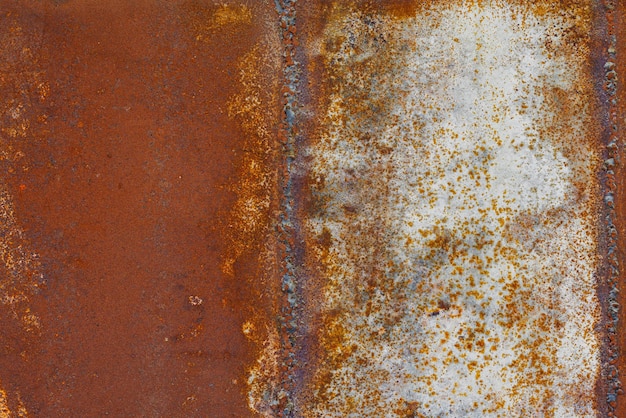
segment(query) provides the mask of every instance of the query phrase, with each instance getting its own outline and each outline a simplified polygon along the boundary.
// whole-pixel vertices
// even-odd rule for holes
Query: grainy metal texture
[[[626,317],[623,308],[625,302],[623,290],[624,270],[622,266],[626,263],[624,256],[624,238],[626,234],[624,199],[623,193],[626,175],[623,166],[624,144],[623,130],[626,117],[624,110],[624,100],[626,92],[620,79],[626,62],[622,52],[618,53],[618,46],[623,44],[626,37],[626,9],[618,2],[610,0],[605,2],[607,22],[606,47],[607,59],[604,65],[605,73],[605,88],[608,94],[609,115],[608,120],[610,125],[606,153],[606,181],[605,190],[608,196],[613,197],[606,203],[609,208],[607,239],[609,247],[607,262],[610,290],[608,301],[606,302],[609,319],[605,325],[608,332],[607,366],[605,373],[608,379],[607,392],[608,416],[624,416],[626,409],[620,377],[624,375],[624,350],[626,346],[624,323]]]
[[[277,210],[274,140],[279,119],[280,41],[273,2],[258,1],[73,1],[0,1],[1,198],[0,273],[0,409],[8,416],[67,417],[126,416],[248,416],[247,380],[265,342],[277,333],[273,323],[278,285],[275,279],[274,236],[268,232],[270,215]]]
[[[622,416],[625,409],[619,378],[623,340],[619,261],[623,261],[624,211],[621,124],[625,117],[618,74],[624,63],[618,48],[624,36],[624,10],[613,0],[515,1],[320,0],[0,1],[0,416],[102,416],[429,417]]]
[[[310,64],[319,67],[319,92],[313,99],[317,117],[306,147],[310,202],[303,213],[302,226],[306,233],[307,263],[317,274],[318,298],[307,303],[318,306],[320,316],[318,364],[307,383],[301,411],[304,416],[580,416],[596,416],[595,382],[600,378],[601,345],[599,289],[601,213],[602,110],[594,81],[593,30],[599,16],[591,1],[563,3],[461,2],[422,4],[398,14],[359,2],[322,3],[319,10],[320,28],[304,42]]]

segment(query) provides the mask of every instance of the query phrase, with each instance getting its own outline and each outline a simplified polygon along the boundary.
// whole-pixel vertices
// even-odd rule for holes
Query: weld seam
[[[296,141],[297,134],[296,125],[297,93],[301,70],[295,56],[298,43],[296,36],[296,0],[275,0],[275,7],[278,14],[278,20],[283,51],[282,55],[283,65],[282,71],[281,96],[282,110],[278,136],[282,152],[283,161],[281,165],[283,171],[279,177],[282,196],[280,212],[277,223],[277,231],[282,250],[280,255],[282,264],[281,290],[283,294],[278,319],[281,339],[280,370],[279,388],[275,391],[275,399],[271,400],[274,417],[293,417],[295,413],[293,395],[296,385],[296,373],[298,362],[296,354],[297,340],[297,331],[299,327],[297,311],[301,305],[299,287],[297,277],[297,266],[295,236],[295,205],[293,177],[297,146]]]
[[[606,324],[607,340],[607,365],[604,371],[607,382],[606,400],[607,406],[607,415],[613,418],[616,407],[617,396],[623,393],[622,386],[619,376],[619,371],[616,364],[619,354],[619,348],[617,344],[617,329],[620,311],[618,298],[620,275],[618,255],[618,230],[615,224],[616,217],[615,204],[615,197],[617,193],[617,184],[615,172],[616,167],[620,165],[618,147],[619,142],[618,131],[618,81],[616,63],[616,53],[617,45],[615,21],[615,0],[605,0],[604,5],[607,25],[608,41],[604,65],[604,89],[608,97],[608,107],[609,137],[605,152],[605,159],[603,168],[605,172],[604,204],[606,217],[606,232],[608,275],[607,318]]]

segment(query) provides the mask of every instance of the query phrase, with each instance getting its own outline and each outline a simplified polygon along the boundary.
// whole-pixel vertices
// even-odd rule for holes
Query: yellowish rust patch
[[[208,41],[216,31],[231,30],[236,30],[241,26],[250,25],[252,22],[253,14],[251,9],[244,4],[234,4],[224,3],[215,5],[207,8],[203,5],[197,2],[190,2],[184,7],[188,13],[195,36],[197,41]]]
[[[259,300],[264,300],[258,307],[249,307],[252,314],[242,325],[242,333],[259,348],[259,356],[254,364],[248,370],[248,400],[250,409],[264,416],[272,413],[263,401],[268,391],[275,391],[280,384],[277,380],[280,343],[277,330],[268,315],[274,315],[273,305],[276,299],[272,292],[279,289],[272,284],[278,274],[275,236],[270,230],[278,202],[275,198],[277,191],[275,125],[278,118],[278,76],[280,69],[280,54],[276,46],[279,42],[273,30],[268,30],[263,38],[238,60],[238,91],[228,101],[228,116],[238,123],[246,138],[241,154],[236,156],[238,160],[238,179],[230,188],[238,196],[230,212],[226,240],[228,244],[221,265],[222,272],[235,280],[241,280],[241,275],[237,274],[237,262],[250,257],[256,257],[260,275],[250,287],[249,291],[258,293]]]
[[[0,390],[0,418],[11,418],[11,412],[8,406],[7,396],[5,391],[1,389]]]
[[[14,413],[9,407],[9,399],[7,394],[4,389],[0,389],[0,418],[27,418],[29,415],[18,393],[16,396],[17,409]]]
[[[277,84],[265,75],[277,70],[277,57],[266,54],[268,45],[262,43],[257,45],[239,61],[238,67],[240,72],[239,82],[240,90],[229,102],[228,111],[229,116],[238,121],[247,138],[244,154],[240,159],[239,180],[232,189],[238,197],[231,211],[229,230],[229,247],[222,265],[222,271],[235,279],[234,265],[241,256],[250,254],[259,248],[258,259],[259,263],[264,269],[257,286],[268,283],[277,271],[274,237],[269,232],[273,196],[276,192],[276,174],[273,168],[273,145],[272,124],[276,115],[272,110],[277,108],[276,96]],[[249,405],[252,410],[267,416],[266,405],[261,402],[264,392],[277,386],[279,341],[277,331],[264,323],[267,318],[260,308],[254,310],[255,314],[244,323],[242,331],[248,339],[255,342],[260,349],[260,354],[255,364],[249,369],[248,390]]]
[[[581,1],[555,7],[524,6],[518,2],[456,2],[421,7],[412,15],[367,13],[344,5],[332,6],[323,36],[309,51],[311,59],[324,62],[327,89],[321,105],[327,110],[310,150],[313,206],[305,225],[311,243],[309,264],[322,266],[323,292],[320,362],[302,413],[306,417],[487,416],[596,416],[594,396],[599,369],[599,341],[595,329],[599,314],[596,286],[599,185],[597,179],[600,157],[590,67],[591,1]]]
[[[9,307],[14,319],[20,321],[26,331],[38,331],[41,325],[38,317],[31,312],[28,306],[28,300],[33,291],[37,290],[41,278],[40,265],[37,254],[30,249],[30,245],[16,217],[12,198],[5,183],[0,182],[0,232],[0,262],[0,303]],[[0,152],[4,149],[5,153],[9,147],[0,142]]]
[[[230,6],[226,4],[223,4],[218,7],[213,16],[213,20],[218,27],[233,24],[247,24],[251,23],[252,17],[252,12],[246,5]]]
[[[270,206],[275,184],[275,173],[272,168],[273,149],[271,128],[275,114],[272,109],[276,109],[276,97],[271,94],[277,91],[270,86],[264,72],[273,69],[275,64],[272,57],[264,56],[262,50],[267,48],[262,45],[256,45],[238,62],[240,92],[234,95],[228,103],[228,116],[238,122],[247,138],[243,153],[240,157],[239,180],[231,189],[237,194],[237,200],[231,211],[231,222],[229,226],[229,237],[230,245],[222,264],[223,273],[233,276],[233,265],[243,253],[259,244],[259,237],[266,237],[262,232],[268,227]]]
[[[42,325],[38,316],[33,313],[30,307],[30,299],[43,283],[39,256],[33,249],[15,211],[14,197],[10,191],[7,177],[20,172],[26,172],[29,168],[23,161],[25,154],[21,144],[36,137],[36,133],[32,126],[45,120],[46,115],[32,115],[34,102],[44,103],[49,97],[49,85],[39,67],[37,47],[40,43],[41,34],[37,29],[36,22],[32,27],[25,25],[9,13],[3,16],[3,26],[0,32],[0,88],[3,94],[0,100],[0,164],[4,169],[0,181],[0,304],[4,308],[2,321],[15,321],[21,324],[23,331],[30,333],[39,333]],[[8,392],[0,385],[0,418],[29,417],[28,412],[18,391]],[[20,185],[20,191],[26,186]]]
[[[0,100],[0,162],[5,170],[2,176],[9,176],[23,172],[27,172],[29,168],[24,162],[25,153],[22,145],[24,141],[36,138],[38,131],[32,128],[47,117],[43,114],[33,115],[34,103],[43,103],[48,99],[50,87],[39,64],[39,48],[41,32],[37,30],[37,21],[30,25],[26,25],[10,13],[5,13],[3,27],[0,31],[0,88],[3,94]],[[33,251],[24,231],[15,212],[14,199],[9,189],[8,181],[3,177],[0,181],[0,303],[8,308],[13,320],[21,322],[25,331],[36,332],[40,330],[40,319],[29,309],[29,299],[42,283],[41,267],[37,254]],[[20,184],[20,191],[27,186]]]

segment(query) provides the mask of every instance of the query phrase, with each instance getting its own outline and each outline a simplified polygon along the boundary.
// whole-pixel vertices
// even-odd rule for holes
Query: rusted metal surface
[[[247,377],[271,331],[266,325],[275,310],[273,238],[268,232],[268,219],[275,209],[276,179],[273,144],[279,117],[280,41],[273,2],[143,1],[2,1],[0,9],[1,184],[0,295],[0,364],[1,408],[7,416],[69,417],[124,416],[251,416],[247,403]]]
[[[307,204],[302,210],[302,222],[307,250],[306,262],[315,273],[315,297],[306,303],[320,315],[319,346],[300,407],[303,416],[593,416],[603,407],[596,396],[596,382],[601,381],[602,335],[600,242],[604,227],[601,170],[604,148],[602,95],[596,82],[595,30],[601,28],[603,15],[600,5],[590,1],[570,2],[435,2],[396,9],[388,2],[387,8],[366,2],[323,2],[317,10],[306,4],[307,19],[320,22],[303,43],[317,90],[311,100],[315,116],[304,151],[307,158]]]
[[[613,387],[609,388],[607,396],[609,415],[618,417],[626,415],[626,402],[623,396],[623,391],[620,379],[626,372],[624,353],[626,345],[624,322],[626,318],[623,308],[626,301],[623,291],[624,271],[623,267],[626,261],[624,257],[624,237],[626,237],[625,220],[626,212],[624,206],[624,190],[626,175],[623,166],[623,135],[625,117],[624,106],[625,91],[622,82],[617,79],[617,71],[623,69],[626,64],[623,52],[618,53],[618,46],[623,44],[626,37],[626,10],[618,2],[607,3],[607,30],[608,40],[607,44],[608,58],[606,65],[605,85],[609,91],[609,111],[610,135],[607,147],[607,157],[615,163],[607,168],[606,190],[615,197],[611,213],[612,221],[608,231],[609,242],[614,250],[612,256],[608,256],[609,277],[615,283],[614,288],[620,292],[609,303],[614,305],[611,319],[607,324],[609,353],[607,375],[614,377]]]
[[[621,101],[619,41],[624,37],[624,12],[616,2],[594,0],[550,1],[271,0],[16,1],[0,1],[0,405],[0,416],[156,416],[375,417],[622,416],[625,410],[619,378],[623,341],[619,288],[624,236],[620,126],[625,117]]]

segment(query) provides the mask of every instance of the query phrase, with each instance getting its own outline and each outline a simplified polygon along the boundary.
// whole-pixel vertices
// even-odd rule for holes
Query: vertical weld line
[[[605,230],[606,236],[607,282],[608,292],[604,310],[606,317],[606,346],[605,350],[607,363],[603,366],[606,400],[606,410],[608,416],[614,416],[617,397],[621,390],[621,385],[617,363],[619,349],[616,332],[619,315],[619,304],[617,299],[620,275],[618,259],[618,230],[615,224],[616,215],[615,206],[615,197],[617,193],[617,185],[615,173],[615,166],[619,164],[618,145],[618,113],[617,96],[618,82],[616,62],[616,50],[617,46],[615,21],[616,17],[615,9],[616,5],[614,0],[605,0],[603,4],[604,8],[604,20],[606,24],[606,34],[609,40],[605,45],[607,49],[603,52],[604,72],[603,87],[608,104],[604,108],[608,115],[608,140],[604,151],[605,159],[603,167],[605,179],[604,194],[604,213],[606,217]]]
[[[281,99],[283,107],[278,135],[283,159],[281,163],[282,172],[279,178],[279,187],[282,192],[277,229],[278,239],[281,244],[281,289],[283,293],[280,303],[280,312],[277,319],[279,324],[281,347],[280,387],[276,391],[276,398],[272,400],[274,414],[278,417],[294,417],[294,399],[297,361],[296,350],[297,340],[299,295],[296,265],[294,215],[293,176],[296,152],[296,136],[295,117],[297,105],[296,91],[299,80],[300,66],[295,60],[296,36],[296,0],[275,0],[276,10],[278,14],[283,52],[283,57]]]

